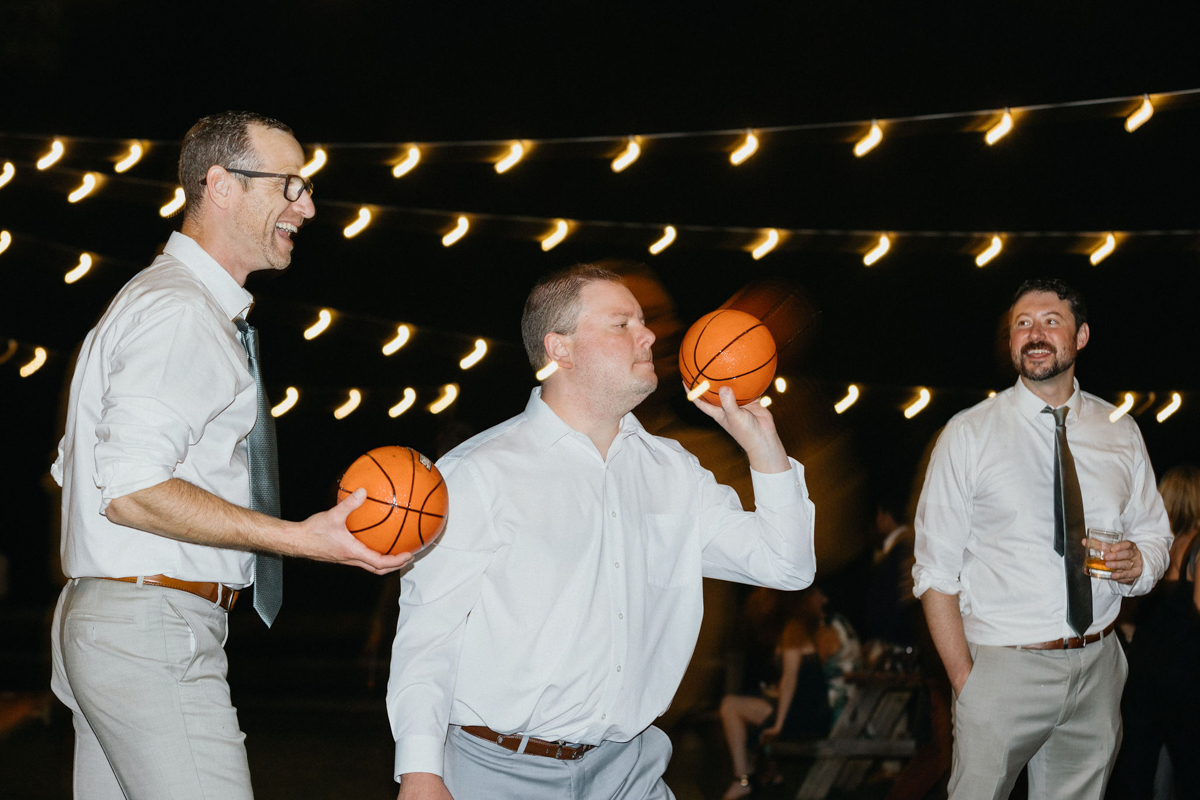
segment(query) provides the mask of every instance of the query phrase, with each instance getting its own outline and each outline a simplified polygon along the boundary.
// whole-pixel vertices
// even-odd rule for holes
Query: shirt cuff
[[[961,582],[958,578],[939,574],[918,565],[913,568],[913,595],[919,599],[926,591],[931,589],[945,595],[958,597],[960,612],[965,616],[971,613],[971,607],[962,586]]]
[[[808,496],[803,467],[798,461],[789,457],[791,469],[780,473],[761,473],[750,468],[754,496],[756,504],[777,507],[788,505],[802,501]]]
[[[122,473],[119,477],[120,482],[108,481],[101,486],[101,500],[100,513],[105,514],[109,505],[113,500],[162,483],[172,478],[174,474],[170,468],[152,465],[142,465],[138,467],[128,466],[122,469]]]
[[[402,774],[416,772],[432,773],[439,776],[443,775],[445,736],[413,735],[396,740],[394,768],[394,779],[400,783]]]

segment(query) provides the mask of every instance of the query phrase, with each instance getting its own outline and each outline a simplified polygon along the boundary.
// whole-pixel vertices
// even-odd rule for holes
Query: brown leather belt
[[[184,581],[162,575],[152,575],[139,578],[143,584],[180,590],[198,596],[211,602],[227,611],[231,610],[239,595],[239,590],[219,583]],[[129,577],[107,578],[103,579],[131,583],[138,583],[139,577]]]
[[[1009,646],[1016,649],[1029,650],[1052,650],[1075,649],[1081,648],[1099,641],[1112,632],[1115,627],[1115,622],[1110,624],[1100,632],[1085,636],[1054,640],[1033,644]]]
[[[561,760],[575,760],[597,746],[581,744],[570,744],[563,742],[552,742],[529,737],[524,754],[553,758]],[[477,737],[497,744],[513,752],[518,752],[523,737],[519,734],[499,734],[484,726],[462,726],[462,731]]]

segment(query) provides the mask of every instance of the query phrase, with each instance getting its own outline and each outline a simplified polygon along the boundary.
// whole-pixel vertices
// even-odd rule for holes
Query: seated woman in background
[[[1134,633],[1128,651],[1129,673],[1122,700],[1124,735],[1110,795],[1125,798],[1151,798],[1154,794],[1154,780],[1161,748],[1165,744],[1174,770],[1178,798],[1200,797],[1200,682],[1200,586],[1195,577],[1200,538],[1200,468],[1186,464],[1168,471],[1159,486],[1174,536],[1170,564],[1162,581],[1143,600],[1136,613]]]
[[[735,800],[751,793],[749,756],[747,742],[750,727],[760,727],[759,740],[775,738],[812,738],[826,736],[845,699],[841,673],[853,668],[859,645],[850,625],[842,619],[826,620],[824,609],[827,599],[816,586],[797,592],[782,592],[765,588],[756,589],[747,600],[743,615],[743,630],[746,634],[747,676],[743,694],[728,695],[721,701],[720,714],[736,777],[722,800]]]

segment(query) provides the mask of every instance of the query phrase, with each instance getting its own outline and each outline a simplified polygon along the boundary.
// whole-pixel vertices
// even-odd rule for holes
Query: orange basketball
[[[777,363],[776,347],[772,336],[760,320],[748,313],[731,309],[721,309],[702,316],[686,333],[680,346],[679,359],[680,372],[689,392],[705,380],[710,386],[700,396],[710,404],[720,405],[719,390],[721,386],[730,386],[739,405],[750,403],[762,395],[773,379]]]
[[[349,515],[346,522],[348,529],[367,546],[383,554],[406,552],[416,553],[433,542],[443,529],[448,507],[448,492],[442,475],[427,457],[408,447],[387,446],[374,449],[355,460],[340,479],[337,492],[338,502],[359,488],[366,488],[367,497],[363,504]]]

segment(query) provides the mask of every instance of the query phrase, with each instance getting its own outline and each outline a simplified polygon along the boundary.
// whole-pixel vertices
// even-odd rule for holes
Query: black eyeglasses
[[[281,178],[286,179],[283,188],[285,198],[290,202],[295,202],[299,199],[302,192],[306,191],[312,197],[314,189],[313,183],[301,176],[293,174],[271,173],[223,167],[226,171],[253,178]],[[206,184],[206,177],[201,179],[201,184]]]

